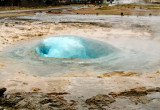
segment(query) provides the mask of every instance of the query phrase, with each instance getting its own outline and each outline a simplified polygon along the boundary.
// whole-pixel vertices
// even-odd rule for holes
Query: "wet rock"
[[[97,76],[97,78],[102,78],[102,76]]]
[[[109,95],[112,95],[113,97],[124,96],[128,96],[126,97],[130,96],[128,97],[135,96],[139,96],[137,97],[142,96],[144,96],[150,94],[154,92],[160,92],[160,87],[155,87],[146,89],[148,88],[145,87],[139,87],[135,88],[127,90],[122,91],[115,93],[117,92],[110,92]]]
[[[110,91],[109,95],[115,96],[113,97],[118,96],[142,96],[147,95],[147,91],[146,87],[137,87],[139,88],[135,88],[127,90],[122,91],[117,93],[111,92]]]
[[[33,92],[34,90],[36,92],[42,90],[39,88],[33,88]]]
[[[15,108],[15,105],[20,101],[24,99],[21,97],[18,96],[20,95],[10,95],[12,96],[8,96],[1,98],[0,99],[0,105],[5,107],[6,106],[9,108]]]
[[[5,26],[8,27],[10,25],[7,23],[5,23]]]
[[[156,87],[156,92],[160,92],[160,87]]]
[[[86,100],[86,102],[90,107],[90,109],[100,109],[104,107],[105,106],[107,106],[115,101],[115,100],[112,96],[100,94],[95,96],[94,96]]]
[[[52,99],[45,99],[39,102],[42,104],[45,104],[53,102],[52,101]]]
[[[121,16],[124,16],[124,14],[125,13],[121,12]]]
[[[148,94],[149,93],[152,92],[156,92],[156,88],[151,88],[147,89]]]
[[[74,101],[68,101],[63,98],[63,96],[58,96],[45,94],[45,93],[34,92],[32,93],[16,93],[8,94],[1,98],[0,99],[0,106],[1,106],[7,109],[8,110],[15,110],[19,109],[32,110],[52,110],[56,109],[61,110],[75,110],[75,105],[77,104],[72,102]]]
[[[145,104],[150,102],[152,99],[145,96],[142,96],[138,97],[132,97],[129,99],[137,105],[139,103]]]
[[[7,89],[5,88],[0,88],[0,98],[2,96]]]
[[[50,93],[46,93],[49,95],[65,95],[70,93],[67,92],[54,92]]]
[[[159,70],[155,73],[160,74],[160,70]]]
[[[118,75],[121,76],[138,76],[138,74],[134,72],[120,71],[116,71],[114,72],[105,73],[104,72],[103,77],[109,77]]]
[[[143,108],[145,110],[144,107],[148,109],[149,110],[155,109],[155,105],[153,104],[157,104],[158,105],[156,105],[158,109],[157,110],[159,109],[159,107],[158,103],[157,103],[159,99],[159,93],[156,92],[160,92],[160,88],[159,87],[155,87],[147,89],[146,87],[138,87],[136,88],[130,89],[115,93],[116,92],[110,92],[109,95],[112,95],[116,100],[117,101],[110,105],[109,104],[109,108],[112,108],[110,109],[117,107],[116,109],[120,109],[120,110],[125,108],[125,110],[128,110],[133,109],[132,107],[134,106],[134,109],[141,109]],[[126,104],[123,103],[127,100]],[[153,100],[155,100],[154,103],[153,102]]]
[[[62,12],[59,10],[53,10],[55,11],[51,10],[53,11],[50,10],[46,13],[51,14],[60,14]]]
[[[153,92],[160,92],[160,87],[154,87],[156,88],[151,88],[147,89],[147,91],[148,93]]]

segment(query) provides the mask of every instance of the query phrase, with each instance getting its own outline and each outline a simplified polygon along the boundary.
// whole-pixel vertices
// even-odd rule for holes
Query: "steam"
[[[114,3],[117,4],[125,4],[136,3],[140,3],[144,1],[142,0],[114,0]]]

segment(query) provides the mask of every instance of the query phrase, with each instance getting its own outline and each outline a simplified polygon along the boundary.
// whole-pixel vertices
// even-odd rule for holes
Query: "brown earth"
[[[122,5],[112,6],[108,6],[108,4],[105,4],[101,5],[91,6],[91,7],[79,10],[73,10],[74,13],[81,14],[97,14],[112,15],[120,15],[122,11],[124,14],[125,15],[135,15],[140,16],[144,15],[142,16],[149,15],[153,15],[157,16],[160,15],[160,4],[130,4]]]
[[[88,8],[84,8],[76,10],[74,8],[64,12],[59,11],[40,11],[42,12],[46,12],[52,14],[68,14],[72,13],[77,14],[94,14],[113,15],[120,15],[123,11],[124,15],[133,15],[142,16],[149,15],[147,16],[153,15],[157,16],[160,15],[160,4],[128,4],[113,6],[108,6],[108,4],[102,4],[100,5],[89,5]],[[0,14],[0,17],[11,16],[18,16],[31,15],[39,11],[32,11],[32,9],[45,9],[47,10],[47,8],[55,8],[57,7],[53,7],[49,6],[51,7],[40,7],[36,8],[32,7],[31,8],[19,7],[0,7],[1,12],[2,11],[11,10],[31,10],[28,12],[22,12],[6,13]],[[72,5],[70,6],[75,6],[76,8],[76,5]],[[57,6],[60,7],[64,7],[62,6]]]

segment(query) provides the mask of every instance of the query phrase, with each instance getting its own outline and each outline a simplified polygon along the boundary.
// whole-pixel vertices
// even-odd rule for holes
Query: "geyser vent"
[[[110,55],[115,52],[117,52],[117,49],[110,45],[101,41],[85,38],[83,38],[75,36],[54,36],[56,37],[51,37],[43,40],[37,45],[36,49],[36,53],[41,56],[44,57],[64,58],[68,59],[73,58],[84,58],[92,59],[101,57],[105,56]]]

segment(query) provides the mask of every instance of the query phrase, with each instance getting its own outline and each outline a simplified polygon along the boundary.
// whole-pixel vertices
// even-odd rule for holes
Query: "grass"
[[[31,8],[22,7],[10,6],[1,6],[0,8],[0,12],[1,11],[14,10],[22,10],[33,9]]]
[[[111,10],[115,7],[111,7],[108,6],[104,7],[99,7],[98,10]]]
[[[53,8],[67,6],[74,6],[78,4],[73,4],[71,5],[66,5],[52,6],[46,6],[32,7],[27,7],[13,6],[0,6],[0,11],[4,11],[13,10],[24,10],[37,9],[42,9]]]
[[[149,9],[153,10],[151,9],[155,10],[159,10],[160,8],[160,4],[137,4],[133,3],[135,4],[120,4],[116,6],[112,6],[104,5],[100,6],[95,10],[103,10],[101,11],[106,10],[114,10],[119,9],[117,10],[131,9],[139,8],[142,9]]]

